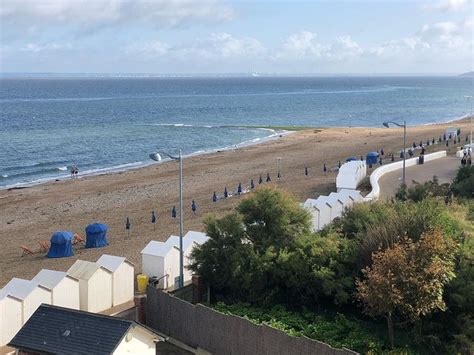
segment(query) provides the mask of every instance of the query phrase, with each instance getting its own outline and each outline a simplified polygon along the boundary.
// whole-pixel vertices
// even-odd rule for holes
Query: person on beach
[[[176,212],[176,208],[174,205],[172,209],[171,216],[174,220],[175,219],[177,214]]]
[[[339,160],[338,164],[338,168],[341,168],[341,161]]]
[[[383,147],[380,151],[381,156],[384,156],[384,150]]]
[[[394,159],[394,155],[392,152],[391,157],[391,162],[394,162],[395,158]]]
[[[214,203],[217,202],[217,195],[215,191],[214,191],[212,199]]]
[[[267,173],[266,182],[271,182],[271,179],[269,173]]]
[[[259,185],[263,183],[263,180],[262,175],[260,175],[259,180]]]

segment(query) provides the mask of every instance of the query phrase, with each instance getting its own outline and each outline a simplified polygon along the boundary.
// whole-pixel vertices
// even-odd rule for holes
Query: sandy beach
[[[2,245],[0,252],[0,286],[4,286],[12,277],[31,278],[42,268],[66,270],[77,258],[94,261],[103,253],[124,256],[136,264],[136,272],[140,271],[140,252],[149,240],[166,240],[169,235],[178,233],[179,220],[170,218],[172,205],[178,206],[178,165],[173,161],[126,172],[47,183],[27,188],[0,191],[0,238]],[[239,182],[245,187],[249,185],[252,177],[257,185],[260,174],[264,179],[268,171],[272,179],[272,183],[292,193],[301,200],[335,190],[336,171],[323,173],[324,162],[329,169],[337,167],[339,160],[344,161],[347,157],[364,155],[370,151],[383,148],[386,155],[402,147],[402,128],[329,128],[305,130],[262,144],[241,149],[191,157],[184,160],[185,231],[203,229],[202,220],[210,213],[221,215],[231,210],[245,196],[238,196],[212,203],[212,193],[216,191],[222,195],[225,185],[231,191],[235,191]],[[91,222],[104,222],[110,227],[108,235],[110,246],[100,249],[84,249],[82,245],[75,245],[75,257],[60,259],[47,259],[42,252],[21,257],[20,245],[24,245],[35,251],[39,250],[39,241],[48,241],[55,230],[67,230],[84,235],[84,228]],[[469,119],[446,124],[409,127],[407,140],[408,144],[439,137],[447,127],[460,127],[462,131],[462,144],[469,129]],[[127,237],[125,222],[127,215],[132,223],[131,236]],[[151,222],[151,210],[156,210],[158,218],[155,231]],[[278,158],[281,158],[282,181],[277,180]],[[443,143],[429,147],[428,151],[446,149]],[[196,201],[198,208],[196,215],[191,212],[191,199]],[[309,176],[304,175],[304,166],[309,167]]]

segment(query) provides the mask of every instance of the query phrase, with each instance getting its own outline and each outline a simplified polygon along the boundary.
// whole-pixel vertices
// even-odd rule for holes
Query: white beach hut
[[[336,183],[337,191],[344,189],[351,189],[355,190],[361,182],[366,176],[367,172],[367,169],[365,161],[355,160],[343,164],[339,170],[338,174],[336,178]]]
[[[160,279],[158,287],[167,289],[166,288],[173,287],[175,278],[179,275],[179,248],[171,244],[157,241],[150,241],[141,252],[142,258],[142,272],[149,277],[156,277]]]
[[[22,300],[13,296],[4,293],[0,289],[0,347],[4,346],[10,342],[10,341],[20,329],[22,326]]]
[[[307,199],[303,205],[304,208],[308,209],[311,215],[312,223],[313,227],[313,231],[317,231],[320,230],[332,220],[330,219],[331,213],[331,206],[324,202],[318,199]]]
[[[0,298],[3,298],[3,295],[7,295],[12,296],[22,301],[22,323],[24,324],[42,303],[51,304],[52,295],[51,291],[29,280],[14,278],[2,289]]]
[[[327,204],[330,208],[330,221],[334,220],[336,218],[341,216],[342,215],[343,207],[343,202],[339,200],[336,196],[332,195],[334,196],[320,196],[317,200]]]
[[[191,239],[195,241],[197,243],[201,245],[208,241],[209,239],[209,238],[206,234],[202,232],[193,231],[189,231],[185,234],[184,238]]]
[[[333,197],[338,199],[342,204],[342,209],[341,216],[343,212],[344,212],[346,208],[350,208],[353,204],[355,202],[352,196],[346,193],[337,192],[337,193],[331,192],[333,193],[330,193],[329,197]]]
[[[105,268],[96,263],[80,260],[78,260],[68,269],[67,274],[79,280],[80,310],[98,313],[112,307],[112,273]]]
[[[121,257],[104,254],[98,259],[96,263],[108,270],[112,273],[112,305],[115,306],[134,300],[134,265],[124,257]]]
[[[51,304],[54,305],[79,310],[80,306],[79,291],[79,280],[69,275],[65,272],[43,269],[32,279],[32,281],[45,288],[51,291],[52,295],[52,299]]]
[[[350,196],[354,203],[362,202],[363,198],[363,197],[360,192],[361,191],[355,190],[347,189],[343,189],[339,191],[338,194],[342,196],[345,195]]]

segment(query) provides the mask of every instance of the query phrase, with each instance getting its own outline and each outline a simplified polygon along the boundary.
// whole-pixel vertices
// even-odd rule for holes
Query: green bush
[[[461,197],[470,198],[474,198],[474,166],[464,166],[459,169],[456,177],[451,187],[452,192],[457,196]]]
[[[377,353],[388,352],[389,347],[386,341],[384,332],[379,331],[384,327],[372,322],[362,321],[362,320],[339,313],[316,313],[308,311],[292,312],[281,306],[275,306],[270,308],[258,307],[240,303],[239,304],[227,305],[223,303],[217,303],[213,307],[217,310],[225,314],[231,314],[240,316],[256,324],[265,324],[280,330],[292,336],[304,336],[321,341],[337,348],[348,348],[363,353]],[[408,347],[394,349],[394,353],[414,353],[413,349]],[[402,336],[403,340],[406,341],[406,336]]]

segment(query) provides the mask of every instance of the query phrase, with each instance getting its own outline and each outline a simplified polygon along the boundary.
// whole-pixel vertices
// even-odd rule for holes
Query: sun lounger
[[[40,241],[38,242],[40,247],[40,252],[48,252],[48,251],[50,247],[50,242],[46,241]]]
[[[73,243],[74,245],[80,243],[84,243],[84,238],[77,234],[74,234],[73,239]]]
[[[22,257],[26,255],[32,255],[34,254],[27,246],[24,245],[20,246],[20,247],[22,251],[22,255],[21,255]]]

